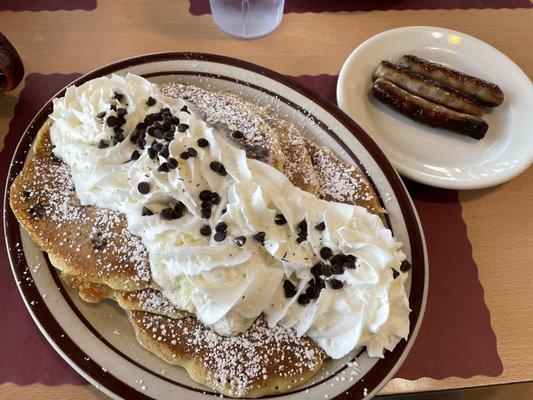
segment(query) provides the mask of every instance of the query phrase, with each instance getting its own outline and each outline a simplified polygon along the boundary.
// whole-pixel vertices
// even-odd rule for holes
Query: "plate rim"
[[[342,65],[336,85],[336,98],[338,106],[343,112],[347,113],[346,100],[343,95],[343,88],[346,84],[349,65],[353,63],[358,53],[365,48],[371,45],[376,41],[399,33],[412,31],[414,33],[427,30],[435,30],[443,32],[447,34],[460,35],[489,50],[494,52],[500,57],[513,66],[521,74],[520,79],[528,80],[531,87],[531,81],[527,75],[512,59],[492,45],[474,36],[462,32],[447,28],[425,25],[414,25],[395,28],[381,32],[367,39],[352,50]],[[509,173],[500,173],[496,175],[491,175],[480,180],[475,181],[461,180],[448,180],[441,177],[418,171],[412,168],[405,167],[391,158],[389,160],[400,173],[401,175],[418,182],[439,188],[461,190],[470,190],[487,188],[499,185],[505,183],[521,174],[529,168],[533,162],[533,153],[529,158],[525,157],[523,162]]]
[[[13,179],[19,172],[23,165],[17,165],[16,161],[25,155],[34,139],[31,133],[42,126],[35,123],[47,119],[53,99],[64,94],[67,87],[132,66],[164,61],[175,61],[184,60],[212,62],[239,68],[253,72],[274,80],[295,91],[317,105],[331,115],[348,130],[369,154],[385,176],[395,195],[403,218],[411,245],[412,262],[421,278],[422,290],[415,293],[419,302],[417,315],[410,314],[411,325],[412,329],[408,340],[400,342],[396,347],[399,352],[393,362],[390,353],[384,360],[388,359],[392,367],[385,366],[385,376],[372,385],[367,397],[372,397],[387,383],[398,370],[407,356],[415,340],[423,318],[427,299],[428,287],[428,262],[424,236],[418,214],[411,198],[399,176],[383,153],[369,135],[346,114],[328,100],[294,80],[267,68],[242,60],[214,54],[189,52],[165,52],[147,54],[121,60],[101,67],[81,76],[61,89],[45,103],[32,120],[21,136],[13,153],[7,175],[4,197],[4,233],[9,262],[16,282],[20,281],[20,272],[15,267],[21,260],[15,260],[17,251],[12,244],[20,241],[20,227],[9,206],[9,192]],[[38,307],[29,304],[28,299],[32,297],[41,298],[34,284],[30,291],[27,286],[16,284],[30,314],[45,337],[56,351],[82,376],[99,389],[115,398],[127,398],[134,392],[136,397],[150,399],[151,397],[108,373],[102,375],[101,367],[92,360],[96,367],[87,371],[87,360],[81,365],[73,359],[72,348],[82,357],[86,354],[63,331],[44,302],[39,302]],[[351,395],[358,395],[351,390],[357,385],[358,381],[346,391],[338,395],[334,399],[344,399]],[[49,331],[54,322],[57,326],[54,333],[63,332],[60,343]],[[27,267],[25,257],[21,262]],[[363,379],[369,378],[368,372]]]

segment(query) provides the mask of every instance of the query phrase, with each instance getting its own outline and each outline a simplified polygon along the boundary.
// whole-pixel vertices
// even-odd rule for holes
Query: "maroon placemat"
[[[502,373],[502,365],[497,352],[495,336],[490,324],[490,315],[483,299],[483,289],[477,277],[477,267],[472,257],[471,247],[461,215],[461,205],[456,191],[436,189],[411,182],[406,182],[417,208],[424,230],[428,248],[430,269],[428,303],[419,335],[409,356],[397,376],[411,380],[426,377],[440,379],[451,376],[466,378],[476,375],[496,376]],[[24,385],[39,382],[50,386],[64,383],[81,384],[86,382],[70,368],[51,347],[40,333],[26,310],[11,274],[4,241],[0,239],[0,311],[4,317],[0,330],[0,360],[10,360],[0,363],[0,383],[9,382]],[[0,193],[4,192],[5,180],[11,156],[21,134],[43,103],[62,87],[76,78],[80,74],[29,74],[26,79],[0,157]],[[336,77],[327,75],[311,76],[305,75],[295,79],[335,102]]]
[[[0,0],[0,11],[40,11],[44,10],[48,11],[67,10],[65,11],[80,10],[88,11],[96,9],[97,4],[97,0]]]
[[[284,13],[325,12],[346,12],[361,11],[384,10],[420,10],[424,9],[428,10],[443,9],[489,9],[512,8],[531,8],[533,5],[529,0],[333,0],[285,0]],[[202,15],[211,13],[209,4],[209,0],[190,0],[190,6],[189,10],[192,15]]]

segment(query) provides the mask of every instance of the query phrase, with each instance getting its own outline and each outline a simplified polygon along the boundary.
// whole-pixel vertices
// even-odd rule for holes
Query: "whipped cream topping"
[[[341,358],[359,346],[366,346],[370,356],[383,356],[384,349],[392,350],[399,340],[408,336],[410,308],[405,290],[406,273],[393,274],[405,258],[400,243],[394,239],[379,217],[358,206],[325,201],[294,186],[281,172],[262,162],[247,158],[245,153],[204,122],[185,101],[163,95],[155,85],[139,76],[129,74],[124,77],[116,76],[94,79],[78,87],[68,87],[64,98],[54,100],[51,134],[55,154],[70,166],[77,194],[82,203],[115,210],[126,215],[129,230],[140,237],[149,255],[150,267],[155,285],[176,307],[194,314],[204,323],[221,335],[233,335],[244,331],[262,314],[270,326],[278,325],[295,329],[298,335],[308,334],[331,358]],[[180,121],[181,129],[174,128],[174,139],[168,143],[169,155],[179,161],[177,168],[162,171],[157,168],[167,160],[160,154],[151,159],[148,150],[154,138],[146,135],[147,146],[142,150],[128,138],[147,114],[158,112],[167,107]],[[320,249],[329,247],[333,253],[356,256],[356,267],[330,277],[342,282],[342,287],[336,290],[328,283],[316,299],[303,306],[297,300],[313,277],[310,269],[320,258]],[[110,107],[125,109],[124,140],[112,145],[113,131],[105,119],[118,114]],[[218,193],[221,199],[207,219],[202,213],[200,193],[205,190]],[[181,218],[165,219],[159,212],[174,205],[178,200],[187,208]],[[214,240],[215,226],[221,221],[227,225],[225,238],[221,241]],[[296,295],[286,298],[283,285],[288,278],[295,285]],[[299,232],[298,224],[304,219],[308,225],[306,240],[297,240]],[[221,162],[228,174],[222,175],[212,170],[211,161]],[[179,156],[190,147],[196,150],[196,156],[183,159]],[[214,233],[206,237],[199,232],[207,223]],[[287,222],[281,226],[274,222],[276,214],[282,214]],[[149,192],[144,194],[137,188],[140,182],[149,184]],[[253,238],[259,231],[266,233],[263,243]],[[206,147],[197,146],[198,138],[205,138],[210,144]],[[234,238],[243,236],[247,239],[242,246],[236,245]],[[154,215],[143,215],[143,207],[148,208]],[[324,222],[324,230],[314,229],[315,225]],[[132,159],[134,150],[140,151],[140,157]],[[148,98],[155,99],[154,105],[147,105]],[[109,143],[109,147],[102,148],[101,141]]]

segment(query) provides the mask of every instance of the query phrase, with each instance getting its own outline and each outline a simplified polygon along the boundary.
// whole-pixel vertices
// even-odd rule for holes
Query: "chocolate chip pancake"
[[[33,155],[11,187],[10,204],[17,218],[35,242],[46,252],[66,283],[79,289],[79,294],[85,301],[98,302],[110,297],[127,311],[139,341],[143,346],[171,364],[186,368],[192,379],[227,395],[255,397],[288,390],[308,380],[318,371],[326,357],[322,349],[306,336],[297,335],[293,329],[277,326],[269,327],[261,316],[243,333],[228,338],[214,332],[188,312],[178,308],[164,296],[159,285],[154,282],[148,253],[140,238],[129,232],[125,216],[115,211],[91,205],[82,205],[77,195],[69,166],[54,155],[49,122],[41,130],[36,141]],[[165,93],[186,98],[193,108],[210,117],[205,119],[233,144],[245,149],[248,157],[264,161],[283,172],[293,185],[325,199],[360,205],[375,214],[383,211],[372,188],[359,169],[340,160],[333,152],[306,139],[293,124],[271,115],[268,110],[248,103],[229,93],[212,93],[191,86],[173,85],[162,88]],[[339,280],[329,279],[332,289],[340,289],[343,284]],[[182,159],[196,157],[195,149],[182,153]],[[297,292],[295,287],[289,290],[284,283],[285,296],[292,297]],[[211,169],[222,175],[223,170],[211,164]],[[132,161],[139,158],[139,153],[136,149],[131,156]],[[144,208],[141,215],[152,215],[153,211]],[[99,147],[106,148],[110,143],[101,140]],[[137,190],[144,194],[150,192],[139,185]],[[299,225],[300,233],[307,231],[307,225]],[[225,233],[217,224],[215,235]],[[171,163],[167,153],[166,172]],[[165,219],[165,209],[161,209],[159,214]],[[114,141],[120,143],[119,135],[115,134]],[[173,219],[175,207],[168,212]],[[307,235],[299,235],[299,239],[305,240]]]

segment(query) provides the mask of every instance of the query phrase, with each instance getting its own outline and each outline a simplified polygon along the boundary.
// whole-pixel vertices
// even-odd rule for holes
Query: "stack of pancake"
[[[85,301],[94,303],[113,298],[127,313],[138,340],[144,347],[169,363],[185,367],[192,379],[225,395],[255,397],[286,391],[309,380],[320,368],[325,358],[324,352],[309,338],[296,336],[295,332],[279,327],[269,328],[261,317],[244,333],[235,337],[220,336],[201,323],[196,317],[174,307],[164,296],[152,280],[148,256],[140,239],[129,232],[124,216],[113,211],[80,204],[70,174],[70,168],[54,155],[49,131],[53,121],[49,120],[40,130],[34,146],[34,153],[10,188],[10,204],[19,222],[43,251],[47,252],[51,262],[68,285],[78,289],[79,296]],[[232,93],[209,92],[193,86],[173,84],[162,86],[163,93],[184,99],[211,124],[236,145],[245,149],[249,157],[263,160],[284,173],[293,184],[322,198],[359,205],[378,215],[383,212],[371,187],[359,169],[340,160],[333,152],[306,139],[293,124],[276,117],[272,111],[245,101]]]

